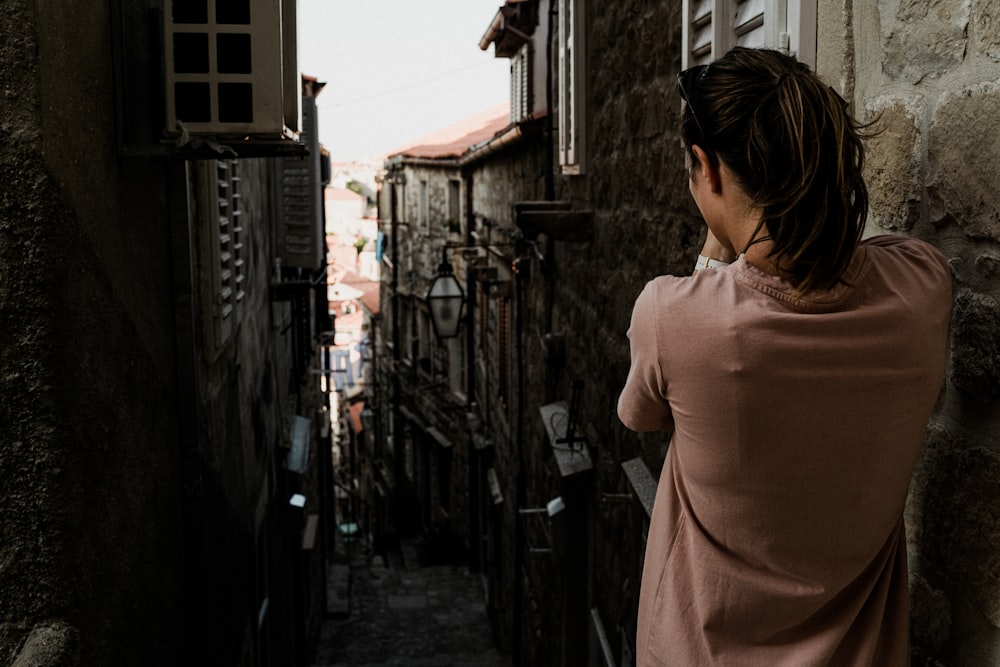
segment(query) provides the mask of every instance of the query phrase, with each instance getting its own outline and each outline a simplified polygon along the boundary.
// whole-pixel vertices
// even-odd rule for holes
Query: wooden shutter
[[[234,324],[242,318],[242,308],[245,297],[245,235],[240,191],[239,162],[235,160],[217,160],[212,176],[214,205],[213,209],[215,225],[213,238],[215,243],[215,266],[213,272],[215,283],[216,343],[221,344],[231,336]]]
[[[322,217],[322,188],[320,172],[320,156],[315,98],[307,97],[302,100],[302,119],[303,129],[300,140],[309,147],[309,154],[302,158],[281,158],[279,191],[283,220],[279,227],[278,249],[282,266],[315,270],[322,266],[325,258],[325,226]]]

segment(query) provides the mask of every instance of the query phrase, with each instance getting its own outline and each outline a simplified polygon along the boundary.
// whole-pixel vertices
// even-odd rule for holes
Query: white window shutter
[[[817,0],[787,0],[786,25],[786,31],[788,35],[789,51],[801,62],[806,64],[815,71],[816,65],[817,41]]]
[[[682,26],[682,39],[684,46],[682,54],[682,70],[701,64],[707,64],[723,54],[718,50],[724,42],[724,34],[721,34],[727,22],[718,13],[723,0],[683,0],[682,9],[684,18]]]
[[[766,39],[765,35],[766,29],[764,18],[765,14],[764,0],[736,0],[733,6],[734,11],[732,24],[734,45],[756,48],[765,46]]]
[[[559,0],[558,11],[559,72],[558,91],[558,115],[559,161],[562,173],[576,175],[583,174],[584,149],[583,142],[585,134],[583,101],[585,97],[584,74],[584,51],[582,27],[584,23],[583,0]]]
[[[682,68],[708,63],[722,56],[734,46],[777,49],[790,53],[811,66],[815,66],[816,36],[816,0],[683,0],[683,18],[682,33],[683,39]]]
[[[572,130],[572,80],[571,75],[572,59],[572,44],[571,23],[572,0],[559,0],[558,14],[559,64],[558,98],[559,102],[558,116],[559,130],[559,147],[560,165],[565,165],[571,162],[570,157],[572,150],[571,142]]]
[[[531,63],[529,47],[529,43],[525,43],[520,47],[515,55],[511,58],[510,97],[511,102],[510,115],[510,122],[515,123],[521,121],[530,113],[531,106],[530,95],[530,81]]]

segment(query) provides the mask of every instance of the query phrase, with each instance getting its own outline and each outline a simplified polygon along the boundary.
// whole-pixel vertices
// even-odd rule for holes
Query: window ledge
[[[636,496],[646,512],[647,516],[651,517],[657,488],[657,483],[641,458],[637,457],[624,462],[621,465]]]
[[[569,411],[566,403],[562,401],[539,407],[542,420],[548,436],[561,477],[565,478],[594,469],[587,445],[589,439],[580,433],[582,429],[581,425],[577,424],[574,439],[579,438],[575,443],[559,442],[566,439],[566,428],[569,422]]]

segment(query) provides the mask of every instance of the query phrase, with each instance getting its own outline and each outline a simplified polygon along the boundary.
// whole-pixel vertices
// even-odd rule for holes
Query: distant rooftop
[[[324,194],[326,200],[345,201],[358,201],[367,199],[364,196],[346,188],[341,188],[327,187]]]
[[[446,158],[459,157],[471,147],[493,138],[510,125],[509,115],[510,108],[507,102],[429,134],[401,147],[389,151],[385,157]]]

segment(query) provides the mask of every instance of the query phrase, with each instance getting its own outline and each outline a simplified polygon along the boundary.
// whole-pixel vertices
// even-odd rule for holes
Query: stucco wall
[[[860,118],[877,119],[881,133],[869,142],[868,174],[872,205],[868,233],[906,233],[931,241],[943,251],[950,261],[955,291],[948,376],[911,489],[907,515],[910,538],[914,633],[922,657],[953,665],[993,665],[1000,659],[1000,513],[1000,446],[996,443],[1000,417],[1000,366],[997,334],[1000,317],[997,261],[1000,256],[1000,172],[994,167],[1000,156],[997,128],[1000,116],[1000,14],[995,3],[984,0],[945,0],[931,3],[908,0],[888,0],[845,3],[838,0],[820,2],[820,71],[828,74],[843,73],[842,89],[853,92],[853,103]]]

